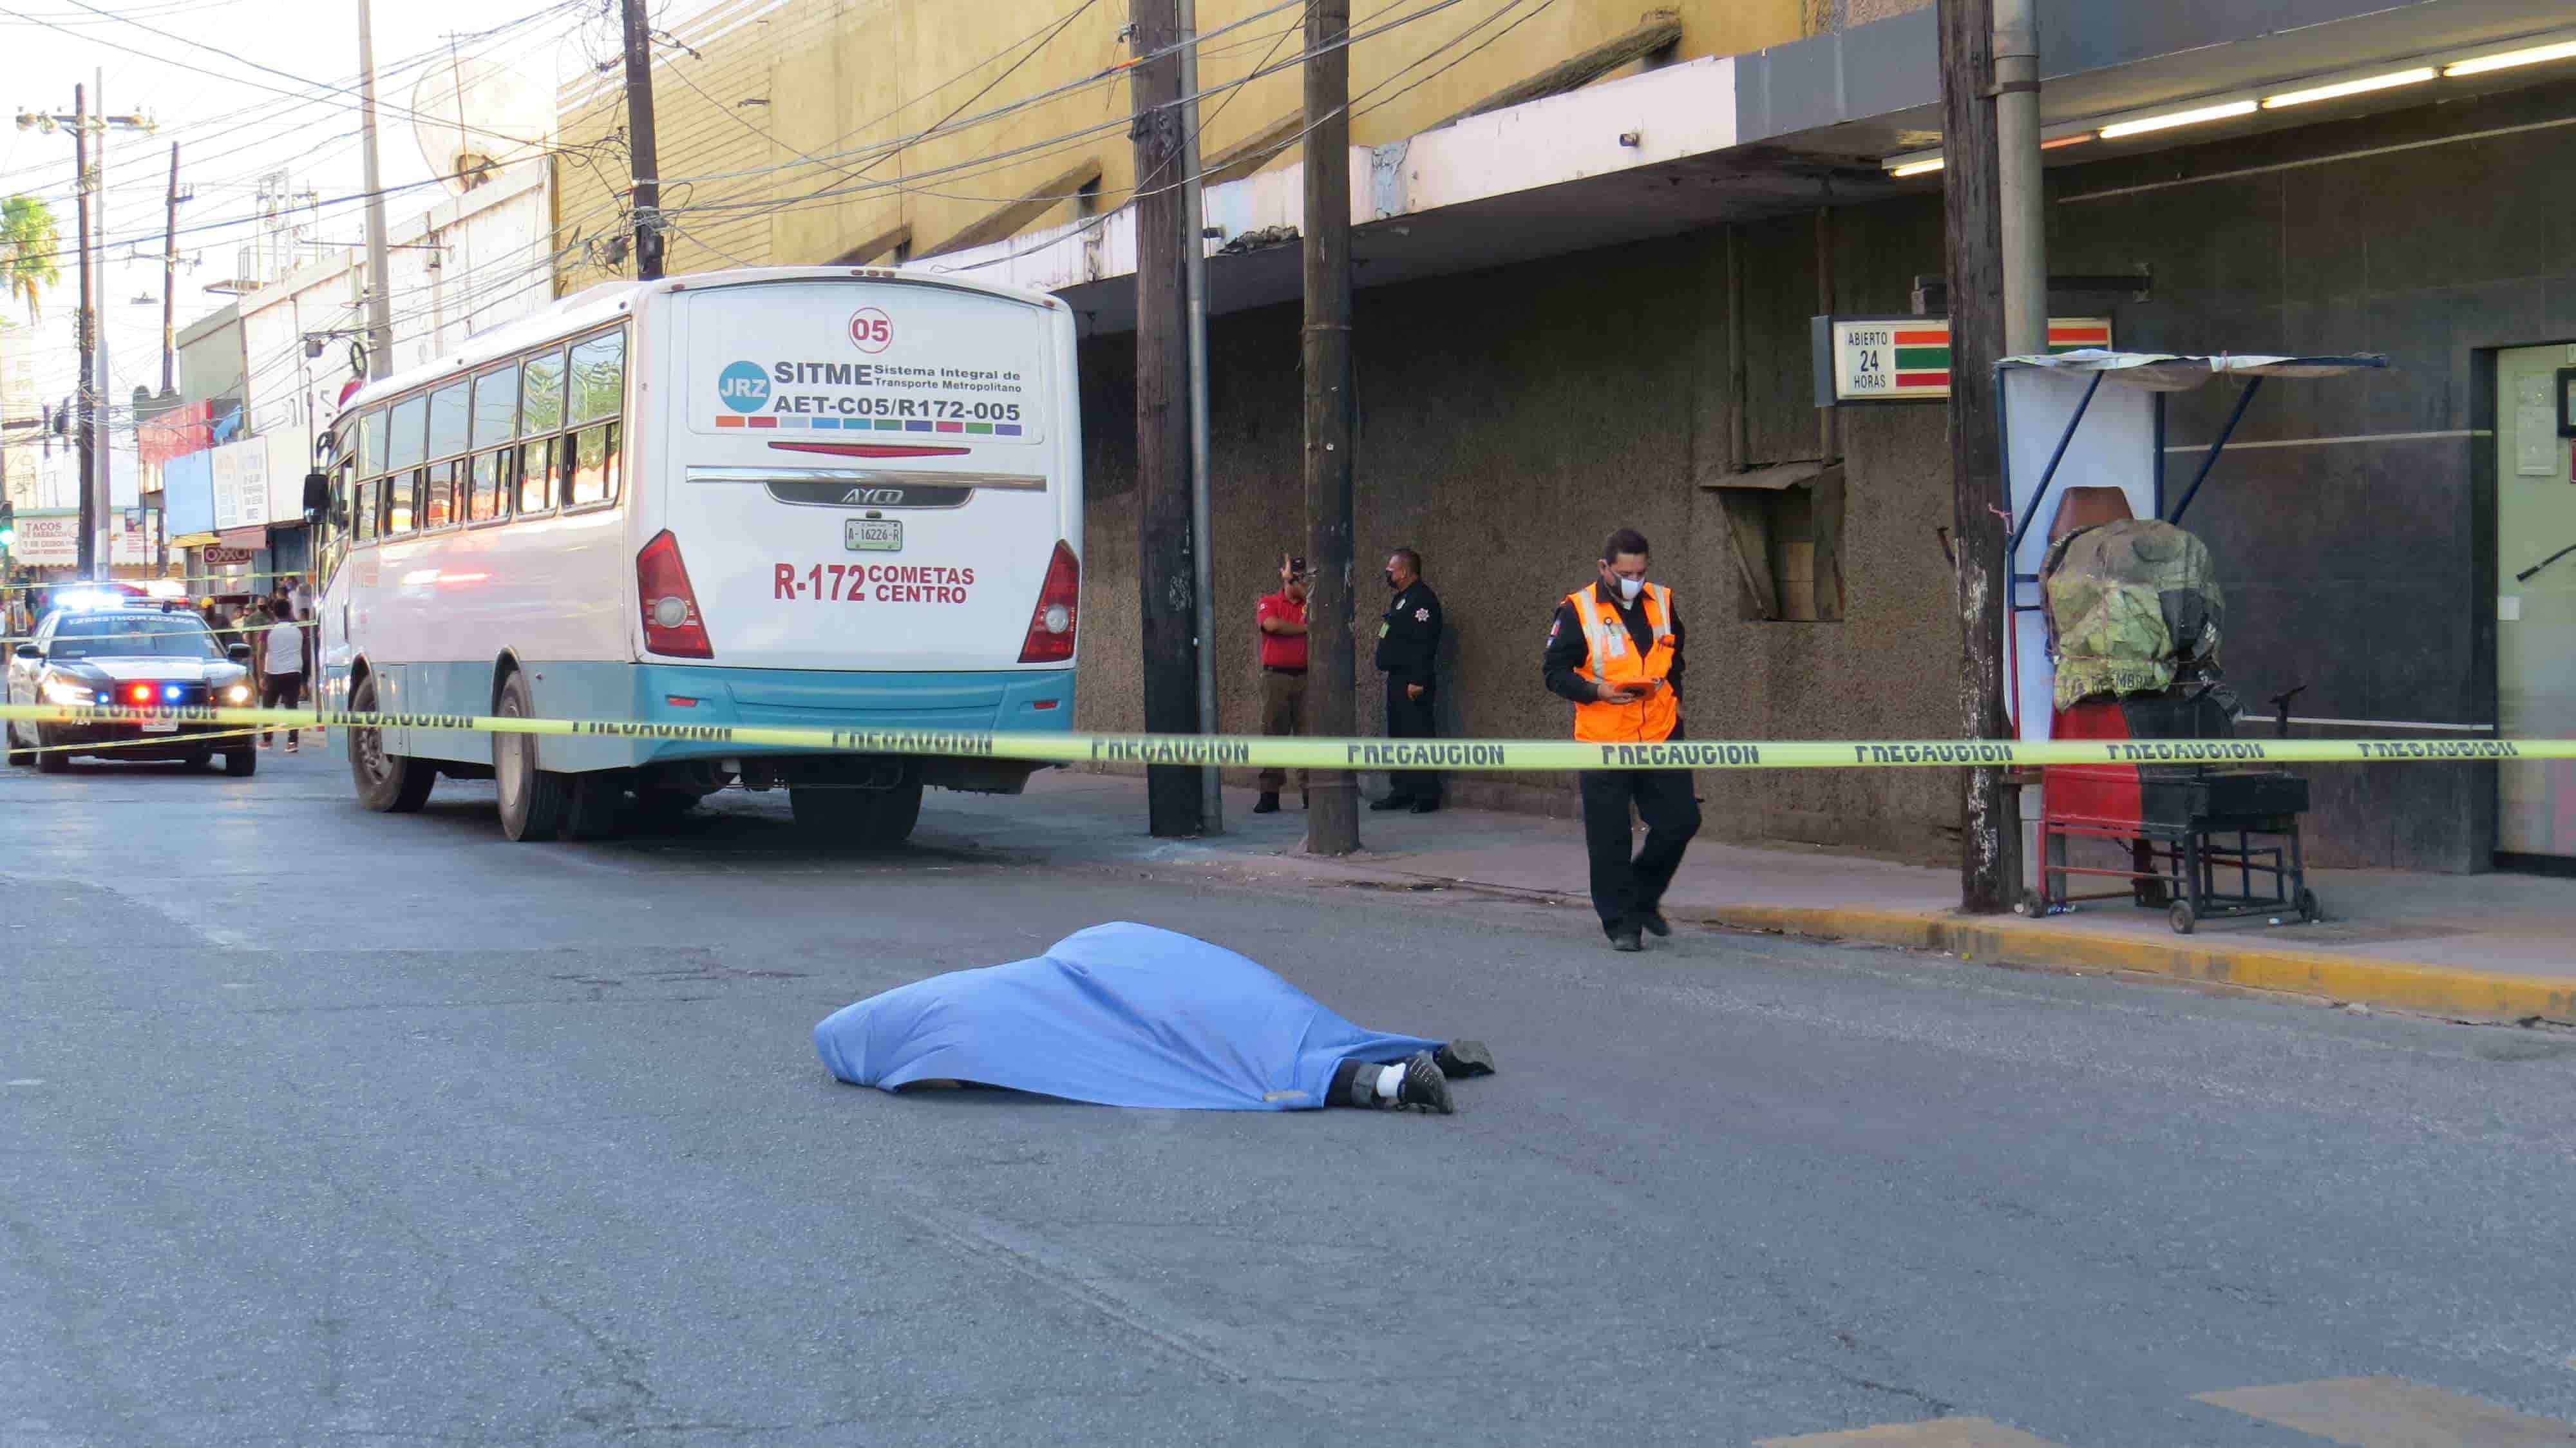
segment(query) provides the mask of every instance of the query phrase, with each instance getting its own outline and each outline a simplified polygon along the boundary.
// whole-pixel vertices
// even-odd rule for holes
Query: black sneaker
[[[1638,913],[1635,917],[1635,922],[1642,930],[1659,938],[1667,938],[1672,934],[1671,926],[1659,910],[1649,909]]]
[[[1260,794],[1252,811],[1255,814],[1267,814],[1279,812],[1280,805],[1277,793],[1264,791]]]
[[[1454,1107],[1446,1078],[1430,1050],[1416,1052],[1403,1063],[1404,1070],[1395,1104],[1399,1107],[1416,1107],[1438,1114],[1454,1114]]]
[[[1483,1042],[1470,1040],[1454,1040],[1446,1043],[1435,1049],[1432,1057],[1445,1076],[1455,1079],[1494,1074],[1496,1069],[1490,1049]]]
[[[1392,794],[1368,804],[1371,811],[1380,812],[1410,808],[1413,802],[1405,796]]]
[[[1638,952],[1644,950],[1639,927],[1634,924],[1623,924],[1608,932],[1611,949],[1621,952]]]

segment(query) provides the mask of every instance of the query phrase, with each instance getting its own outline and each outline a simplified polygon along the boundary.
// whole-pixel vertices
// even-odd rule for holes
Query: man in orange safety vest
[[[1542,664],[1546,686],[1575,705],[1574,738],[1586,743],[1660,743],[1679,737],[1684,632],[1670,588],[1648,582],[1649,542],[1634,529],[1620,529],[1605,540],[1595,581],[1565,598],[1556,609]],[[1586,770],[1580,777],[1580,792],[1590,866],[1590,893],[1604,930],[1615,950],[1640,951],[1643,933],[1671,934],[1659,904],[1702,820],[1689,769]],[[1633,849],[1631,806],[1648,829],[1642,847]]]

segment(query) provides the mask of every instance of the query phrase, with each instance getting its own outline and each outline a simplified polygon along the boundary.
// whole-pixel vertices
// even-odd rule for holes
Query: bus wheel
[[[571,802],[573,777],[538,768],[538,740],[533,734],[495,733],[493,737],[494,770],[498,789],[500,822],[505,835],[514,842],[540,842],[555,839],[565,823]],[[505,680],[496,712],[505,718],[535,718],[531,691],[524,674],[514,671]]]
[[[618,815],[624,792],[616,774],[607,772],[586,772],[572,776],[563,835],[573,840],[602,840],[614,838],[619,834]]]
[[[363,728],[348,729],[348,756],[359,802],[370,811],[393,813],[417,812],[423,805],[436,781],[435,769],[420,759],[385,752],[380,731]],[[358,682],[351,700],[352,713],[378,712],[376,682],[372,676]]]
[[[791,786],[789,792],[792,815],[798,827],[817,844],[841,848],[860,847],[874,843],[874,828],[883,792],[864,788],[821,786]]]
[[[892,789],[877,796],[878,804],[869,832],[869,843],[880,846],[891,846],[903,843],[913,831],[918,819],[925,787],[918,771],[907,769],[902,782]]]

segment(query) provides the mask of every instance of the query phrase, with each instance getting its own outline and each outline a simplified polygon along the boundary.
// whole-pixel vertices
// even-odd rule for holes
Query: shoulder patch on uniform
[[[1417,622],[1427,622],[1431,616],[1429,608],[1417,608],[1414,612],[1414,617]]]

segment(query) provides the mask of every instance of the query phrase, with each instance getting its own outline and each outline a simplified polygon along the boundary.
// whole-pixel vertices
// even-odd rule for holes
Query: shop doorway
[[[2499,351],[2496,356],[2494,407],[2497,529],[2497,654],[2498,726],[2503,737],[2576,738],[2576,473],[2569,434],[2576,431],[2576,343]],[[2503,762],[2498,768],[2497,850],[2499,866],[2557,870],[2576,868],[2576,761]]]

